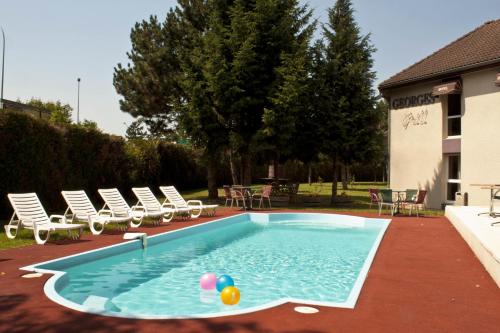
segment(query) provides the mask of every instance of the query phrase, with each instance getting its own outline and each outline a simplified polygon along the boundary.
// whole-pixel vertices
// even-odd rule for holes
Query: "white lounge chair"
[[[73,221],[79,221],[87,223],[93,235],[98,235],[102,233],[106,224],[114,223],[120,225],[124,225],[124,229],[127,229],[132,219],[132,216],[114,216],[112,211],[103,209],[97,211],[92,204],[85,191],[82,190],[78,191],[63,191],[61,192],[68,206],[65,213],[66,218],[70,218]]]
[[[66,230],[73,239],[78,239],[81,235],[84,225],[78,224],[72,224],[66,223],[66,218],[62,215],[52,215],[49,217],[43,207],[36,193],[28,193],[24,194],[8,194],[9,200],[14,209],[14,213],[8,225],[4,225],[6,234],[9,239],[14,239],[22,228],[33,230],[35,239],[38,244],[44,244],[49,238],[51,231],[62,230]],[[73,235],[72,230],[78,230],[77,235]],[[39,234],[46,232],[45,238]],[[54,223],[53,220],[58,220],[58,223]]]
[[[164,204],[170,203],[176,209],[187,208],[191,209],[191,217],[196,218],[200,216],[204,212],[209,216],[214,216],[216,209],[219,205],[205,205],[199,200],[191,200],[185,201],[184,199],[176,189],[174,186],[160,186],[161,192],[165,195],[166,199]]]
[[[143,187],[141,188],[132,188],[133,193],[135,194],[138,199],[138,202],[135,207],[143,208],[146,216],[154,217],[157,224],[170,222],[173,218],[175,214],[175,209],[167,207],[162,206],[152,192],[149,187]]]
[[[142,221],[145,216],[145,212],[142,208],[134,206],[130,207],[121,194],[115,187],[110,189],[99,189],[98,191],[105,203],[102,209],[108,209],[111,213],[113,217],[127,217],[131,218],[130,222],[130,226],[134,228],[139,227]]]

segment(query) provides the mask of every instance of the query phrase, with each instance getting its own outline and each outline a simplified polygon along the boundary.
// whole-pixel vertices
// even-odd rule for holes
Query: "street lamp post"
[[[79,124],[80,123],[79,118],[79,103],[80,87],[80,83],[81,79],[79,78],[77,78],[78,89],[77,98],[77,124]]]
[[[1,84],[0,93],[0,109],[3,109],[3,101],[4,75],[4,71],[5,53],[5,36],[3,28],[0,27],[2,33],[3,41],[2,61],[2,72]]]

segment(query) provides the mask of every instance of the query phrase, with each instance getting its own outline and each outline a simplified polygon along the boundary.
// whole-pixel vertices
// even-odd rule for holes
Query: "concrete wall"
[[[462,137],[461,141],[462,157],[462,191],[469,192],[469,205],[489,205],[489,191],[470,186],[473,183],[495,183],[500,184],[500,88],[492,84],[500,68],[466,74],[462,75],[463,83],[464,112],[462,118]]]
[[[442,146],[443,132],[443,111],[440,99],[436,98],[433,104],[390,110],[390,135],[389,139],[390,153],[390,187],[394,189],[427,189],[428,193],[426,205],[431,208],[441,208],[441,204],[445,195]],[[422,94],[431,93],[432,87],[440,83],[438,82],[429,83],[391,91],[391,102],[395,99]]]

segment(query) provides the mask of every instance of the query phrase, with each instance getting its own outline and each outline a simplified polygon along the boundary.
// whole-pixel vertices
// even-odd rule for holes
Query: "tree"
[[[321,115],[319,120],[321,124],[322,151],[332,159],[333,165],[332,204],[336,199],[337,191],[338,169],[340,163],[349,164],[356,160],[369,160],[371,151],[368,147],[376,132],[377,116],[374,106],[375,99],[372,87],[375,75],[372,69],[373,61],[371,55],[375,51],[370,42],[369,35],[362,36],[353,16],[351,0],[337,0],[336,4],[328,12],[328,22],[323,28],[323,36],[324,42],[317,45],[322,55],[315,73],[320,86],[321,102]]]
[[[288,0],[259,0],[252,2],[236,0],[231,8],[226,26],[221,31],[222,41],[218,44],[224,51],[224,62],[220,63],[213,85],[220,92],[221,101],[228,113],[226,120],[230,130],[231,146],[240,154],[243,172],[242,184],[251,183],[251,170],[252,158],[255,153],[267,150],[277,151],[285,148],[294,130],[293,119],[301,86],[299,75],[303,74],[305,50],[313,28],[308,24],[311,14],[306,6],[299,6],[298,1]]]
[[[199,0],[181,0],[176,8],[170,10],[162,25],[154,15],[147,21],[136,24],[131,34],[132,51],[127,54],[132,63],[125,68],[120,64],[115,68],[114,83],[117,92],[123,96],[120,106],[122,110],[136,117],[143,117],[129,129],[128,136],[141,136],[145,135],[141,125],[145,124],[150,136],[168,139],[173,137],[177,140],[190,141],[196,146],[204,149],[210,198],[217,198],[216,170],[217,154],[227,140],[227,133],[220,133],[224,126],[213,113],[219,109],[210,98],[204,73],[206,56],[205,37],[208,33],[209,5],[207,1]],[[214,9],[218,1],[213,1]],[[182,129],[177,128],[178,124],[182,125]],[[186,138],[188,132],[190,137]]]
[[[177,13],[171,9],[164,24],[161,24],[156,16],[151,16],[148,21],[144,20],[140,23],[136,23],[130,34],[132,50],[126,54],[131,62],[124,66],[120,63],[114,68],[113,83],[118,93],[124,97],[120,101],[121,110],[130,114],[135,117],[141,116],[148,117],[162,115],[167,122],[175,120],[175,107],[182,95],[178,82],[177,76],[181,70],[177,56],[180,36],[176,26],[178,19]]]
[[[375,114],[377,115],[376,128],[376,135],[371,142],[370,148],[374,157],[373,159],[373,163],[376,168],[380,168],[383,170],[382,179],[385,182],[387,178],[388,164],[389,159],[388,142],[388,117],[389,107],[385,99],[381,98],[376,102],[375,109]]]
[[[99,132],[101,131],[98,126],[97,122],[91,120],[85,119],[79,124],[77,124],[77,126],[90,130],[99,131]]]
[[[131,123],[127,128],[126,133],[126,138],[129,140],[136,140],[145,139],[147,136],[147,131],[144,126],[144,122],[143,117],[139,117]]]
[[[288,39],[289,50],[283,50],[281,57],[281,64],[276,70],[276,88],[270,98],[270,105],[264,109],[262,134],[267,145],[272,152],[275,175],[278,178],[278,165],[280,157],[292,154],[295,143],[291,144],[292,138],[300,137],[298,131],[302,129],[297,120],[309,113],[308,105],[302,102],[307,99],[309,80],[308,73],[310,57],[308,55],[309,43],[316,23],[308,24],[312,13],[306,6],[299,7],[297,3],[291,2],[292,10],[287,11],[288,15],[283,16],[278,33]]]
[[[73,108],[68,104],[62,104],[59,100],[55,102],[51,101],[43,102],[41,99],[32,97],[28,102],[27,100],[26,104],[29,105],[50,111],[50,116],[49,121],[55,124],[62,125],[68,125],[72,123],[72,114]]]

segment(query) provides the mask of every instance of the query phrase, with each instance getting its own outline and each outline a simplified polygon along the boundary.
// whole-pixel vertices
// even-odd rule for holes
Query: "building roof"
[[[384,81],[379,85],[379,89],[382,90],[420,81],[436,78],[442,76],[460,73],[464,71],[489,65],[500,64],[500,19],[488,22],[447,45],[425,58]]]

